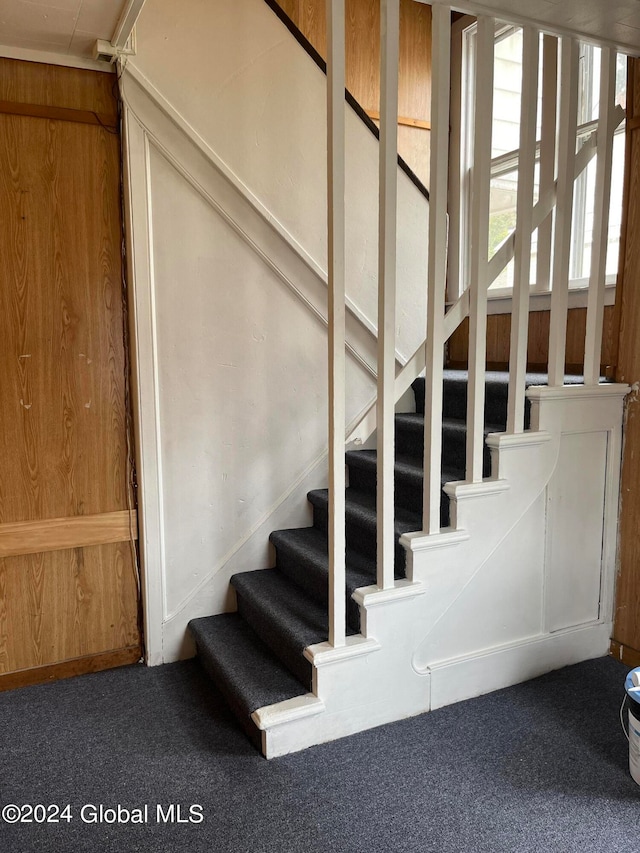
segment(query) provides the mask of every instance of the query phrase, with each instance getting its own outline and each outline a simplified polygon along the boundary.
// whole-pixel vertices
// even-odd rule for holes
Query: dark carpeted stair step
[[[412,456],[397,456],[395,466],[395,504],[412,512],[422,513],[424,472],[421,464]],[[375,493],[377,480],[377,455],[375,450],[347,451],[346,458],[349,469],[349,485],[358,491]],[[443,492],[441,502],[441,527],[449,526],[449,498]],[[441,484],[464,478],[463,471],[453,470],[443,470],[441,474]]]
[[[376,533],[376,493],[358,491],[350,487],[346,491],[346,534],[348,547],[375,560],[377,540]],[[419,530],[423,527],[420,511],[412,512],[401,507],[396,507],[395,520],[396,545],[395,550],[395,577],[405,577],[405,550],[397,541],[402,534]],[[309,492],[307,496],[313,507],[314,526],[323,531],[327,531],[328,507],[328,491],[324,489]]]
[[[303,655],[304,648],[312,644],[328,640],[328,608],[312,598],[275,568],[236,574],[231,579],[231,584],[236,589],[239,613],[296,678],[310,691],[312,684],[312,666]]]
[[[274,531],[269,538],[276,550],[276,568],[290,579],[312,598],[326,608],[328,601],[328,549],[326,533],[313,527]],[[360,587],[370,585],[376,582],[376,562],[350,550],[346,553],[346,599],[348,624],[354,632],[360,632],[360,608],[351,597],[354,590]]]
[[[261,733],[251,719],[251,715],[256,709],[304,694],[308,691],[286,668],[236,612],[191,620],[188,627],[195,641],[199,658],[204,668],[224,697],[245,731],[260,751],[261,749]]]
[[[485,423],[499,426],[498,431],[504,431],[506,424],[509,375],[507,371],[487,371],[485,390]],[[445,370],[443,374],[443,416],[462,420],[466,419],[468,372],[464,370]],[[416,402],[416,411],[424,414],[425,380],[421,376],[412,385]],[[548,381],[548,375],[544,373],[526,373],[526,387],[546,385]],[[582,384],[584,377],[577,375],[566,375],[564,379],[565,384]],[[530,404],[528,399],[525,399],[525,429],[530,426]]]

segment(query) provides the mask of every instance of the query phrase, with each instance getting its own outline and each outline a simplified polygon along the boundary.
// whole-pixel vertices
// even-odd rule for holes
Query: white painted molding
[[[477,483],[473,483],[462,481],[448,482],[443,488],[446,494],[455,499],[457,503],[463,501],[472,500],[489,496],[501,494],[509,490],[511,486],[508,480],[498,479],[487,479]]]
[[[165,565],[162,470],[157,359],[157,339],[155,322],[153,261],[152,248],[148,146],[144,129],[126,110],[123,127],[124,155],[123,159],[124,185],[124,201],[127,242],[128,289],[132,367],[132,395],[137,451],[136,455],[139,481],[139,511],[142,587],[146,661],[150,666],[163,663],[163,625],[165,610],[164,569]]]
[[[618,397],[622,400],[631,390],[629,385],[617,383],[602,383],[594,386],[574,385],[568,385],[552,387],[546,386],[531,386],[527,391],[527,395],[532,401],[555,400],[577,400],[598,399],[612,397]]]
[[[539,445],[551,441],[552,437],[551,434],[545,431],[537,431],[530,430],[519,433],[490,433],[486,438],[486,442],[487,446],[493,449],[511,449],[521,447]]]
[[[82,69],[114,74],[116,69],[108,62],[100,61],[89,58],[62,53],[18,47],[0,44],[0,56],[6,58]]]
[[[251,718],[260,730],[265,730],[297,720],[315,716],[325,711],[325,704],[311,692],[303,696],[297,697],[277,703],[259,708],[251,714]]]
[[[458,0],[452,4],[449,0],[429,0],[429,4],[450,5],[453,9],[476,17],[481,15],[498,17],[520,26],[533,26],[553,35],[576,37],[584,41],[598,45],[611,47],[623,53],[633,56],[638,56],[637,27],[626,27],[634,36],[628,40],[607,38],[603,36],[601,30],[596,34],[580,26],[572,27],[541,19],[514,11],[513,4],[510,0],[500,0],[490,3],[475,2],[477,0]],[[549,11],[553,11],[554,3],[545,3],[546,7],[551,7]],[[417,2],[427,3],[427,0],[417,0]],[[525,8],[525,4],[521,4],[521,8]]]
[[[158,140],[149,126],[147,114],[142,114],[140,100],[135,101],[133,94],[127,90],[131,78],[161,112],[182,132],[207,160],[236,190],[297,255],[314,275],[326,288],[328,279],[327,273],[285,227],[264,205],[250,189],[216,153],[192,126],[171,104],[136,66],[134,61],[129,59],[125,66],[121,81],[121,94],[124,102],[154,139],[155,144]],[[352,317],[360,322],[373,338],[377,338],[377,326],[347,296],[345,300],[347,310]],[[396,350],[395,357],[398,364],[404,364],[405,358]]]
[[[424,584],[420,582],[415,582],[408,580],[396,580],[394,586],[385,589],[381,589],[375,585],[360,588],[354,591],[352,595],[353,600],[360,606],[366,609],[382,605],[391,604],[418,596],[422,595],[426,592],[426,588]]]
[[[481,695],[531,679],[556,669],[582,661],[604,656],[608,653],[612,624],[607,622],[573,628],[527,639],[495,648],[483,650],[463,658],[445,660],[433,663],[417,672],[431,677],[431,710]]]
[[[364,656],[380,650],[382,645],[376,640],[358,635],[347,636],[344,646],[334,647],[327,642],[320,643],[309,646],[304,650],[304,656],[316,669],[337,663]]]
[[[414,553],[449,547],[460,544],[469,540],[470,536],[469,532],[463,529],[442,528],[439,533],[427,534],[421,531],[405,534],[400,537],[400,544],[408,551]]]

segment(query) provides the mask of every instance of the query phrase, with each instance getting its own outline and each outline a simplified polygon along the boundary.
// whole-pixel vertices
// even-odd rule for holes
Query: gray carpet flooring
[[[71,822],[18,824],[0,823],[0,853],[195,851],[218,853],[397,853],[402,851],[543,853],[640,851],[640,791],[627,772],[627,744],[617,719],[627,669],[608,657],[552,673],[540,679],[267,763],[238,730],[224,704],[193,661],[151,669],[136,666],[0,694],[0,807],[9,804],[70,804]],[[83,823],[80,815],[83,804],[149,808],[149,823],[116,825]],[[202,806],[202,823],[156,823],[157,803],[166,808],[179,803],[183,820],[194,803]]]

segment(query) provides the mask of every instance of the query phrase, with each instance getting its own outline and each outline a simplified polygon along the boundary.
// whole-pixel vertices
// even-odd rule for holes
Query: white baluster
[[[335,647],[344,645],[346,628],[345,567],[345,284],[345,145],[344,141],[345,111],[345,21],[344,0],[329,0],[327,7],[327,26],[328,48],[327,74],[328,230],[328,346],[329,368],[329,642]]]
[[[440,528],[441,473],[444,323],[446,274],[449,119],[451,15],[450,7],[435,5],[432,10],[432,62],[430,180],[428,286],[426,351],[423,530],[430,533],[438,532]]]
[[[549,386],[560,386],[564,384],[567,314],[568,307],[569,271],[574,182],[577,117],[579,46],[576,39],[564,36],[561,41],[561,78],[560,112],[558,134],[558,164],[557,195],[554,236],[549,352]]]
[[[394,463],[395,447],[394,430],[395,402],[394,398],[395,364],[396,235],[397,183],[398,56],[399,52],[399,0],[381,0],[381,86],[379,176],[379,254],[378,277],[378,364],[377,403],[377,584],[381,589],[394,586],[394,562],[395,542],[394,519]]]
[[[495,22],[493,18],[479,17],[478,22],[476,47],[477,67],[475,94],[474,145],[472,185],[470,282],[469,369],[467,416],[466,477],[468,482],[481,482],[483,469],[485,377],[487,312],[488,262],[488,241],[493,94]]]
[[[508,399],[507,432],[511,433],[522,432],[524,428],[525,388],[528,334],[530,273],[535,168],[537,101],[539,53],[539,36],[537,30],[526,26],[523,30],[523,49],[517,202],[514,257],[515,262],[511,325],[509,394]]]
[[[603,325],[608,234],[614,124],[614,113],[616,54],[613,49],[603,48],[601,54],[599,116],[597,136],[597,156],[594,213],[591,260],[587,313],[585,346],[584,379],[585,384],[599,384]]]
[[[539,184],[539,198],[542,199],[554,190],[555,182],[555,155],[556,133],[557,91],[558,38],[544,34],[543,41],[542,117],[541,129]],[[536,290],[545,291],[550,289],[551,254],[553,217],[550,213],[539,226],[538,235],[536,273]]]

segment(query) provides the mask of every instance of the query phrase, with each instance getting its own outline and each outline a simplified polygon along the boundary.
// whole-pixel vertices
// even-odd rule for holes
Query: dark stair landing
[[[313,508],[313,527],[274,531],[269,538],[276,550],[276,568],[235,574],[230,581],[237,594],[238,612],[192,620],[189,624],[203,666],[223,694],[247,734],[260,750],[261,734],[250,717],[255,709],[310,692],[313,669],[302,653],[306,646],[327,640],[328,555],[327,542],[328,490],[312,490],[307,496]],[[359,587],[376,583],[376,451],[363,450],[346,452],[350,484],[346,491],[346,573],[347,633],[352,634],[360,631],[360,610],[350,596]],[[396,414],[395,521],[396,535],[421,529],[425,382],[419,378],[413,385],[417,412]],[[464,479],[466,428],[467,372],[447,370],[444,375],[442,483]],[[503,432],[506,426],[508,373],[488,372],[486,376],[485,432]],[[405,573],[405,551],[397,542],[395,552],[395,576],[400,579]],[[442,528],[449,525],[449,499],[442,491],[440,518]],[[546,385],[547,374],[527,374],[527,385]],[[490,475],[490,455],[485,448],[484,476]],[[528,428],[530,407],[527,400],[525,419]],[[567,377],[567,381],[582,382],[582,377]]]

